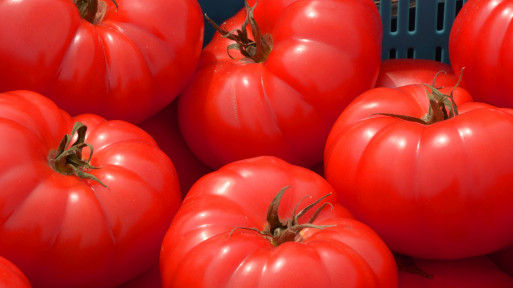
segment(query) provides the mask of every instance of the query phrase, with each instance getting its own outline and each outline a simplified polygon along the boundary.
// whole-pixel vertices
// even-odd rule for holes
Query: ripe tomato
[[[375,87],[388,87],[392,88],[397,87],[414,84],[428,84],[432,85],[435,79],[435,87],[452,87],[458,82],[458,78],[454,74],[450,65],[438,61],[425,59],[388,59],[382,61],[380,70]]]
[[[135,125],[122,121],[108,121],[94,114],[84,114],[72,118],[47,98],[31,91],[11,91],[0,95],[0,254],[10,259],[20,267],[35,287],[110,287],[123,282],[148,269],[158,261],[160,245],[165,232],[181,201],[178,179],[172,162],[149,135]],[[80,122],[86,126],[72,132],[75,122]],[[76,138],[67,145],[66,141],[60,142],[67,133],[67,141],[75,134]]]
[[[513,30],[509,29],[513,22],[513,0],[469,0],[464,5],[456,17],[450,32],[449,43],[449,53],[451,64],[458,77],[461,70],[464,66],[462,84],[473,96],[476,101],[488,103],[496,106],[513,108],[513,83],[510,77],[513,65],[513,59],[511,51],[513,51]]]
[[[171,159],[176,169],[180,183],[182,195],[184,197],[192,185],[202,176],[213,170],[207,166],[202,162],[191,152],[184,139],[179,129],[177,114],[177,101],[174,101],[161,111],[155,115],[141,122],[139,126],[151,135],[155,139],[159,146]]]
[[[11,288],[31,288],[30,282],[28,280],[21,270],[14,264],[6,258],[0,256],[0,287]]]
[[[189,86],[179,98],[179,123],[186,142],[199,159],[214,169],[233,161],[261,155],[271,155],[279,157],[293,164],[309,167],[321,162],[323,147],[329,130],[339,113],[356,96],[374,85],[378,74],[381,54],[382,25],[376,5],[370,0],[353,1],[339,0],[260,0],[250,14],[244,9],[218,27],[227,31],[240,30],[241,39],[249,38],[258,42],[254,47],[252,41],[238,45],[247,48],[246,53],[251,59],[232,49],[235,42],[229,39],[237,36],[222,37],[221,33],[216,33],[211,41],[203,50],[198,70]],[[241,29],[245,21],[253,22],[252,13],[259,29],[253,24],[254,33],[250,31],[250,24]]]
[[[248,287],[340,287],[341,283],[346,287],[397,287],[397,271],[392,254],[376,233],[360,222],[353,219],[351,213],[337,202],[334,190],[322,177],[308,169],[290,164],[278,158],[267,156],[262,156],[233,162],[203,177],[193,185],[167,232],[162,245],[160,265],[163,287]]]
[[[18,89],[26,89],[38,92],[50,98],[70,114],[94,113],[110,119],[119,119],[138,122],[156,113],[173,100],[191,78],[198,62],[203,40],[203,19],[201,9],[196,0],[96,0],[92,1],[66,0],[0,0],[0,82],[0,92]],[[93,20],[81,15],[74,2],[97,4],[97,12],[92,12]]]
[[[462,88],[456,88],[454,95],[460,114],[446,120],[440,119],[431,124],[423,124],[407,119],[385,115],[375,115],[375,113],[388,113],[406,115],[419,118],[428,112],[428,99],[425,85],[396,88],[375,88],[360,95],[340,116],[329,135],[325,152],[325,177],[336,189],[342,203],[360,220],[376,230],[393,251],[420,258],[443,259],[467,257],[486,254],[506,246],[513,242],[513,196],[511,189],[513,182],[513,151],[510,146],[513,141],[513,110],[470,101],[469,95]],[[438,100],[433,105],[443,105]],[[439,116],[443,112],[431,113]]]
[[[491,287],[498,288],[504,288],[513,287],[513,278],[502,271],[489,259],[485,256],[481,256],[454,260],[437,260],[415,259],[404,257],[397,258],[399,269],[399,284],[398,288],[452,288],[456,287],[475,288]]]

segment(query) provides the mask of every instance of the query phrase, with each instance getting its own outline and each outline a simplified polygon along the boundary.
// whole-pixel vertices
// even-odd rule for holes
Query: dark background
[[[214,22],[220,25],[224,21],[235,14],[238,11],[244,7],[244,0],[198,0],[204,14],[206,13]],[[205,19],[205,32],[204,45],[208,44],[215,30]]]

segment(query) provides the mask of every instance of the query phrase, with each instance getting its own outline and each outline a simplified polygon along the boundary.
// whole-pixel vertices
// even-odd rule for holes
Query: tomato
[[[491,260],[484,256],[452,260],[433,260],[405,258],[402,257],[398,258],[399,274],[399,284],[398,288],[452,288],[456,287],[475,288],[491,287],[498,288],[502,288],[513,287],[513,278],[501,271]]]
[[[154,116],[141,122],[139,126],[151,135],[155,139],[159,146],[172,160],[177,172],[183,197],[188,191],[195,181],[212,170],[202,162],[191,152],[184,139],[179,129],[177,114],[177,101],[174,101]]]
[[[156,113],[173,100],[184,88],[196,69],[203,42],[203,18],[200,6],[196,0],[96,0],[92,1],[66,0],[0,0],[0,7],[0,84],[0,92],[21,89],[36,91],[50,98],[70,114],[94,113],[110,119],[120,119],[138,123]],[[94,20],[80,14],[74,2],[97,3],[97,12]]]
[[[6,258],[0,256],[0,287],[13,288],[31,288],[30,282],[28,280],[21,270],[14,264]]]
[[[180,190],[175,169],[169,157],[159,149],[155,141],[139,127],[124,121],[108,121],[98,115],[84,114],[72,118],[46,97],[31,91],[13,91],[0,94],[0,190],[0,254],[10,259],[22,269],[34,287],[110,287],[123,282],[148,269],[158,261],[160,245],[171,220],[181,203]],[[78,122],[86,126],[76,126]]]
[[[513,47],[513,30],[509,29],[513,22],[513,0],[470,0],[465,3],[455,19],[450,32],[449,43],[449,55],[452,67],[459,77],[460,71],[464,67],[462,85],[471,93],[476,101],[484,102],[501,107],[513,108],[513,84],[510,77],[513,65],[513,58],[511,54]]]
[[[338,203],[334,189],[322,177],[308,169],[293,165],[273,156],[262,156],[233,162],[203,177],[194,184],[172,222],[162,244],[160,268],[164,287],[307,287],[340,287],[341,283],[346,287],[397,287],[397,269],[391,252],[375,232],[362,223],[353,219],[351,213]]]
[[[448,104],[433,99],[431,125],[413,121],[428,113],[428,97],[425,85],[396,88],[375,88],[364,93],[354,100],[340,116],[329,135],[325,152],[325,177],[335,188],[341,201],[358,219],[367,224],[377,232],[393,251],[420,258],[435,259],[452,259],[486,254],[509,245],[513,240],[513,196],[511,189],[513,182],[513,151],[510,146],[513,141],[513,110],[470,101],[469,93],[461,88],[454,88],[454,98],[460,114],[449,117],[443,117],[442,105],[449,112]],[[441,92],[448,94],[452,88],[447,88]],[[391,116],[389,114],[406,115],[410,117]]]
[[[243,9],[218,28],[225,32],[240,29],[241,39],[256,39],[258,48],[253,46],[253,42],[237,44],[246,48],[245,52],[232,49],[236,43],[228,38],[238,38],[235,34],[226,38],[218,32],[202,52],[198,69],[193,79],[179,99],[179,125],[186,141],[193,152],[210,167],[216,169],[232,161],[263,155],[273,155],[293,164],[310,167],[321,162],[324,143],[330,128],[338,115],[349,101],[374,85],[378,74],[381,54],[382,25],[376,5],[370,0],[357,1],[337,0],[261,0],[252,8]],[[255,33],[251,32],[250,25],[241,28],[246,20],[252,23]],[[243,52],[251,57],[243,57]]]
[[[432,85],[435,79],[435,87],[452,87],[459,81],[452,70],[452,67],[448,64],[433,60],[423,59],[388,59],[382,61],[380,70],[375,87],[391,87],[391,88],[413,84],[428,84]]]

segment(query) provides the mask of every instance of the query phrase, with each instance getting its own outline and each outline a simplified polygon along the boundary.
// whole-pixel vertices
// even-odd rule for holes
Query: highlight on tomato
[[[351,213],[338,202],[335,190],[326,180],[314,172],[272,156],[261,156],[232,162],[202,177],[193,185],[167,231],[162,246],[160,264],[163,287],[267,287],[340,287],[341,283],[346,287],[397,287],[397,269],[392,253],[376,233],[366,225],[354,219]]]
[[[25,274],[34,287],[112,287],[128,280],[149,269],[158,262],[161,243],[167,229],[181,202],[180,188],[174,165],[149,134],[133,124],[118,120],[107,120],[95,114],[84,114],[72,117],[49,99],[35,92],[18,90],[0,94],[0,200],[0,254],[15,263]]]

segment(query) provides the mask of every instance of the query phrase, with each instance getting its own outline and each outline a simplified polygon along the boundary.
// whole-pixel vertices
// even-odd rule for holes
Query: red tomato
[[[511,247],[497,251],[491,254],[490,257],[500,268],[511,276],[513,277],[513,246],[511,246]]]
[[[179,98],[179,123],[185,139],[192,151],[205,163],[214,169],[233,161],[261,155],[271,155],[279,157],[293,164],[310,167],[321,162],[323,148],[329,129],[346,104],[359,94],[374,86],[379,69],[381,50],[382,26],[376,5],[370,0],[355,1],[337,0],[260,0],[254,9],[254,19],[262,33],[255,36],[249,31],[247,37],[258,40],[258,49],[249,44],[249,52],[254,51],[254,59],[245,58],[236,50],[226,48],[236,43],[217,32],[202,53],[198,70],[189,86]],[[248,14],[244,9],[222,24],[229,31],[240,29]],[[271,49],[264,49],[268,43],[272,42]]]
[[[135,125],[122,121],[108,121],[98,115],[86,114],[72,118],[48,99],[36,93],[27,91],[13,91],[0,94],[0,164],[0,254],[9,258],[21,268],[35,287],[110,287],[123,282],[148,269],[158,260],[161,241],[181,201],[178,180],[172,162],[149,135]],[[59,152],[60,141],[65,134],[71,135],[73,124],[78,121],[85,125],[87,130],[80,129],[76,134],[86,133],[84,138],[74,138],[80,143],[84,140],[91,148],[83,144],[62,145],[70,149]],[[81,168],[75,164],[76,174],[89,173],[82,178],[74,175],[65,175],[56,171],[72,173],[72,163],[80,162],[99,168]]]
[[[427,84],[432,85],[436,75],[435,87],[453,87],[458,81],[458,79],[452,71],[452,67],[448,64],[433,60],[421,59],[389,59],[382,61],[380,70],[375,87],[388,87],[392,88],[402,86],[414,84]]]
[[[26,89],[36,91],[50,98],[62,108],[73,115],[81,113],[94,113],[110,119],[119,119],[138,122],[156,113],[173,100],[191,78],[197,65],[203,42],[203,19],[201,9],[196,0],[96,0],[92,1],[48,0],[0,0],[0,64],[0,92],[19,89]],[[89,2],[98,3],[97,19],[89,21],[81,16],[74,2]]]
[[[376,88],[363,93],[341,114],[330,133],[325,149],[325,177],[334,186],[342,203],[360,220],[376,230],[393,251],[420,258],[443,259],[467,257],[485,254],[507,246],[513,241],[513,196],[511,189],[513,182],[513,149],[513,110],[470,101],[469,94],[457,87],[454,94],[460,115],[428,125],[386,115],[372,115],[376,113],[389,113],[420,117],[428,112],[428,96],[423,85],[398,88]]]
[[[509,29],[513,22],[513,0],[469,0],[461,9],[454,21],[449,38],[449,53],[451,65],[458,76],[464,66],[462,84],[473,96],[476,101],[488,103],[496,106],[513,108],[513,83],[510,76],[512,72],[513,62],[513,30]]]
[[[5,258],[0,256],[0,287],[11,288],[30,288],[32,287],[30,283],[26,277],[20,269],[14,264],[10,261]]]
[[[401,257],[397,259],[399,268],[399,284],[398,288],[453,288],[457,287],[474,288],[508,288],[513,287],[513,278],[502,271],[489,259],[485,256],[453,260],[434,260],[416,259]]]
[[[177,172],[181,188],[182,196],[185,196],[190,188],[199,178],[212,170],[202,162],[191,152],[184,139],[179,129],[177,114],[177,101],[174,101],[153,117],[141,122],[139,126],[151,135],[155,139],[159,146],[172,160]]]
[[[353,219],[351,214],[337,202],[334,190],[322,177],[308,169],[290,164],[278,158],[263,156],[233,162],[201,178],[190,190],[164,238],[161,252],[160,265],[163,287],[296,287],[340,287],[341,283],[346,287],[397,287],[397,271],[392,254],[375,232],[362,223]],[[278,192],[282,193],[281,201],[273,201]],[[313,223],[317,227],[311,227],[306,223]],[[303,216],[293,217],[305,211]],[[250,228],[261,230],[262,234]],[[285,226],[287,219],[291,221]],[[313,217],[314,221],[307,221]]]

